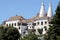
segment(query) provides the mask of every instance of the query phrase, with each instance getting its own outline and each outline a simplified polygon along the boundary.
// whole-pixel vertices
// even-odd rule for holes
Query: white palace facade
[[[19,30],[20,34],[28,34],[28,30],[30,30],[35,29],[35,33],[38,34],[39,34],[38,29],[42,29],[42,34],[44,34],[48,31],[50,23],[49,25],[49,23],[51,20],[53,16],[52,9],[52,7],[51,2],[49,5],[48,12],[45,11],[45,7],[43,2],[42,1],[40,12],[35,16],[31,18],[27,19],[26,19],[21,16],[16,15],[16,16],[11,17],[8,19],[7,20],[5,24],[5,25],[9,27],[10,26],[11,26],[15,27]]]

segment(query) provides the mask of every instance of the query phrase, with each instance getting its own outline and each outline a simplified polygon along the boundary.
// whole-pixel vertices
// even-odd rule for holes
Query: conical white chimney
[[[41,9],[40,10],[39,17],[44,17],[46,13],[45,10],[44,3],[42,1]]]
[[[50,2],[48,11],[47,15],[48,17],[52,17],[53,15],[52,10],[52,6]]]

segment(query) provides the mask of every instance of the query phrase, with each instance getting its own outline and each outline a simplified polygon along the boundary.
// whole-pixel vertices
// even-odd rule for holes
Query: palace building
[[[40,11],[41,12],[37,13],[37,15],[31,18],[27,19],[24,18],[24,17],[16,15],[16,16],[11,17],[8,19],[7,20],[5,24],[5,25],[9,27],[10,26],[11,26],[15,27],[19,30],[20,34],[28,34],[29,29],[30,30],[33,30],[34,29],[36,34],[38,35],[39,34],[38,30],[41,29],[42,33],[43,34],[44,34],[48,31],[50,23],[49,25],[49,23],[53,17],[52,8],[51,2],[49,5],[48,12],[45,11],[45,7],[43,2],[42,2]]]

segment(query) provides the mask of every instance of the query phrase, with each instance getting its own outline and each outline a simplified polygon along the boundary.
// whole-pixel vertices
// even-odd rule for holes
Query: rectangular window
[[[27,26],[27,23],[22,23],[23,26]]]
[[[45,27],[44,25],[45,31],[47,31],[46,25]]]
[[[15,25],[16,27],[16,22]]]
[[[12,22],[12,26],[13,28],[13,24]]]
[[[31,26],[30,27],[31,29]]]
[[[33,23],[33,26],[36,26],[36,23]]]
[[[41,22],[41,25],[43,25],[43,22]]]
[[[39,22],[36,23],[39,25]]]
[[[8,25],[11,26],[11,24]]]
[[[20,24],[22,23],[18,23],[18,26],[22,25]]]
[[[5,25],[8,26],[8,24]]]

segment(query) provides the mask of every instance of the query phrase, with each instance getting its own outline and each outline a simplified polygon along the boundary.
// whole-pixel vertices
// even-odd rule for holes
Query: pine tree
[[[60,40],[59,37],[60,39],[60,1],[57,7],[56,12],[56,13],[53,18],[51,22],[50,22],[52,25],[51,24],[48,32],[48,39],[46,40]]]

